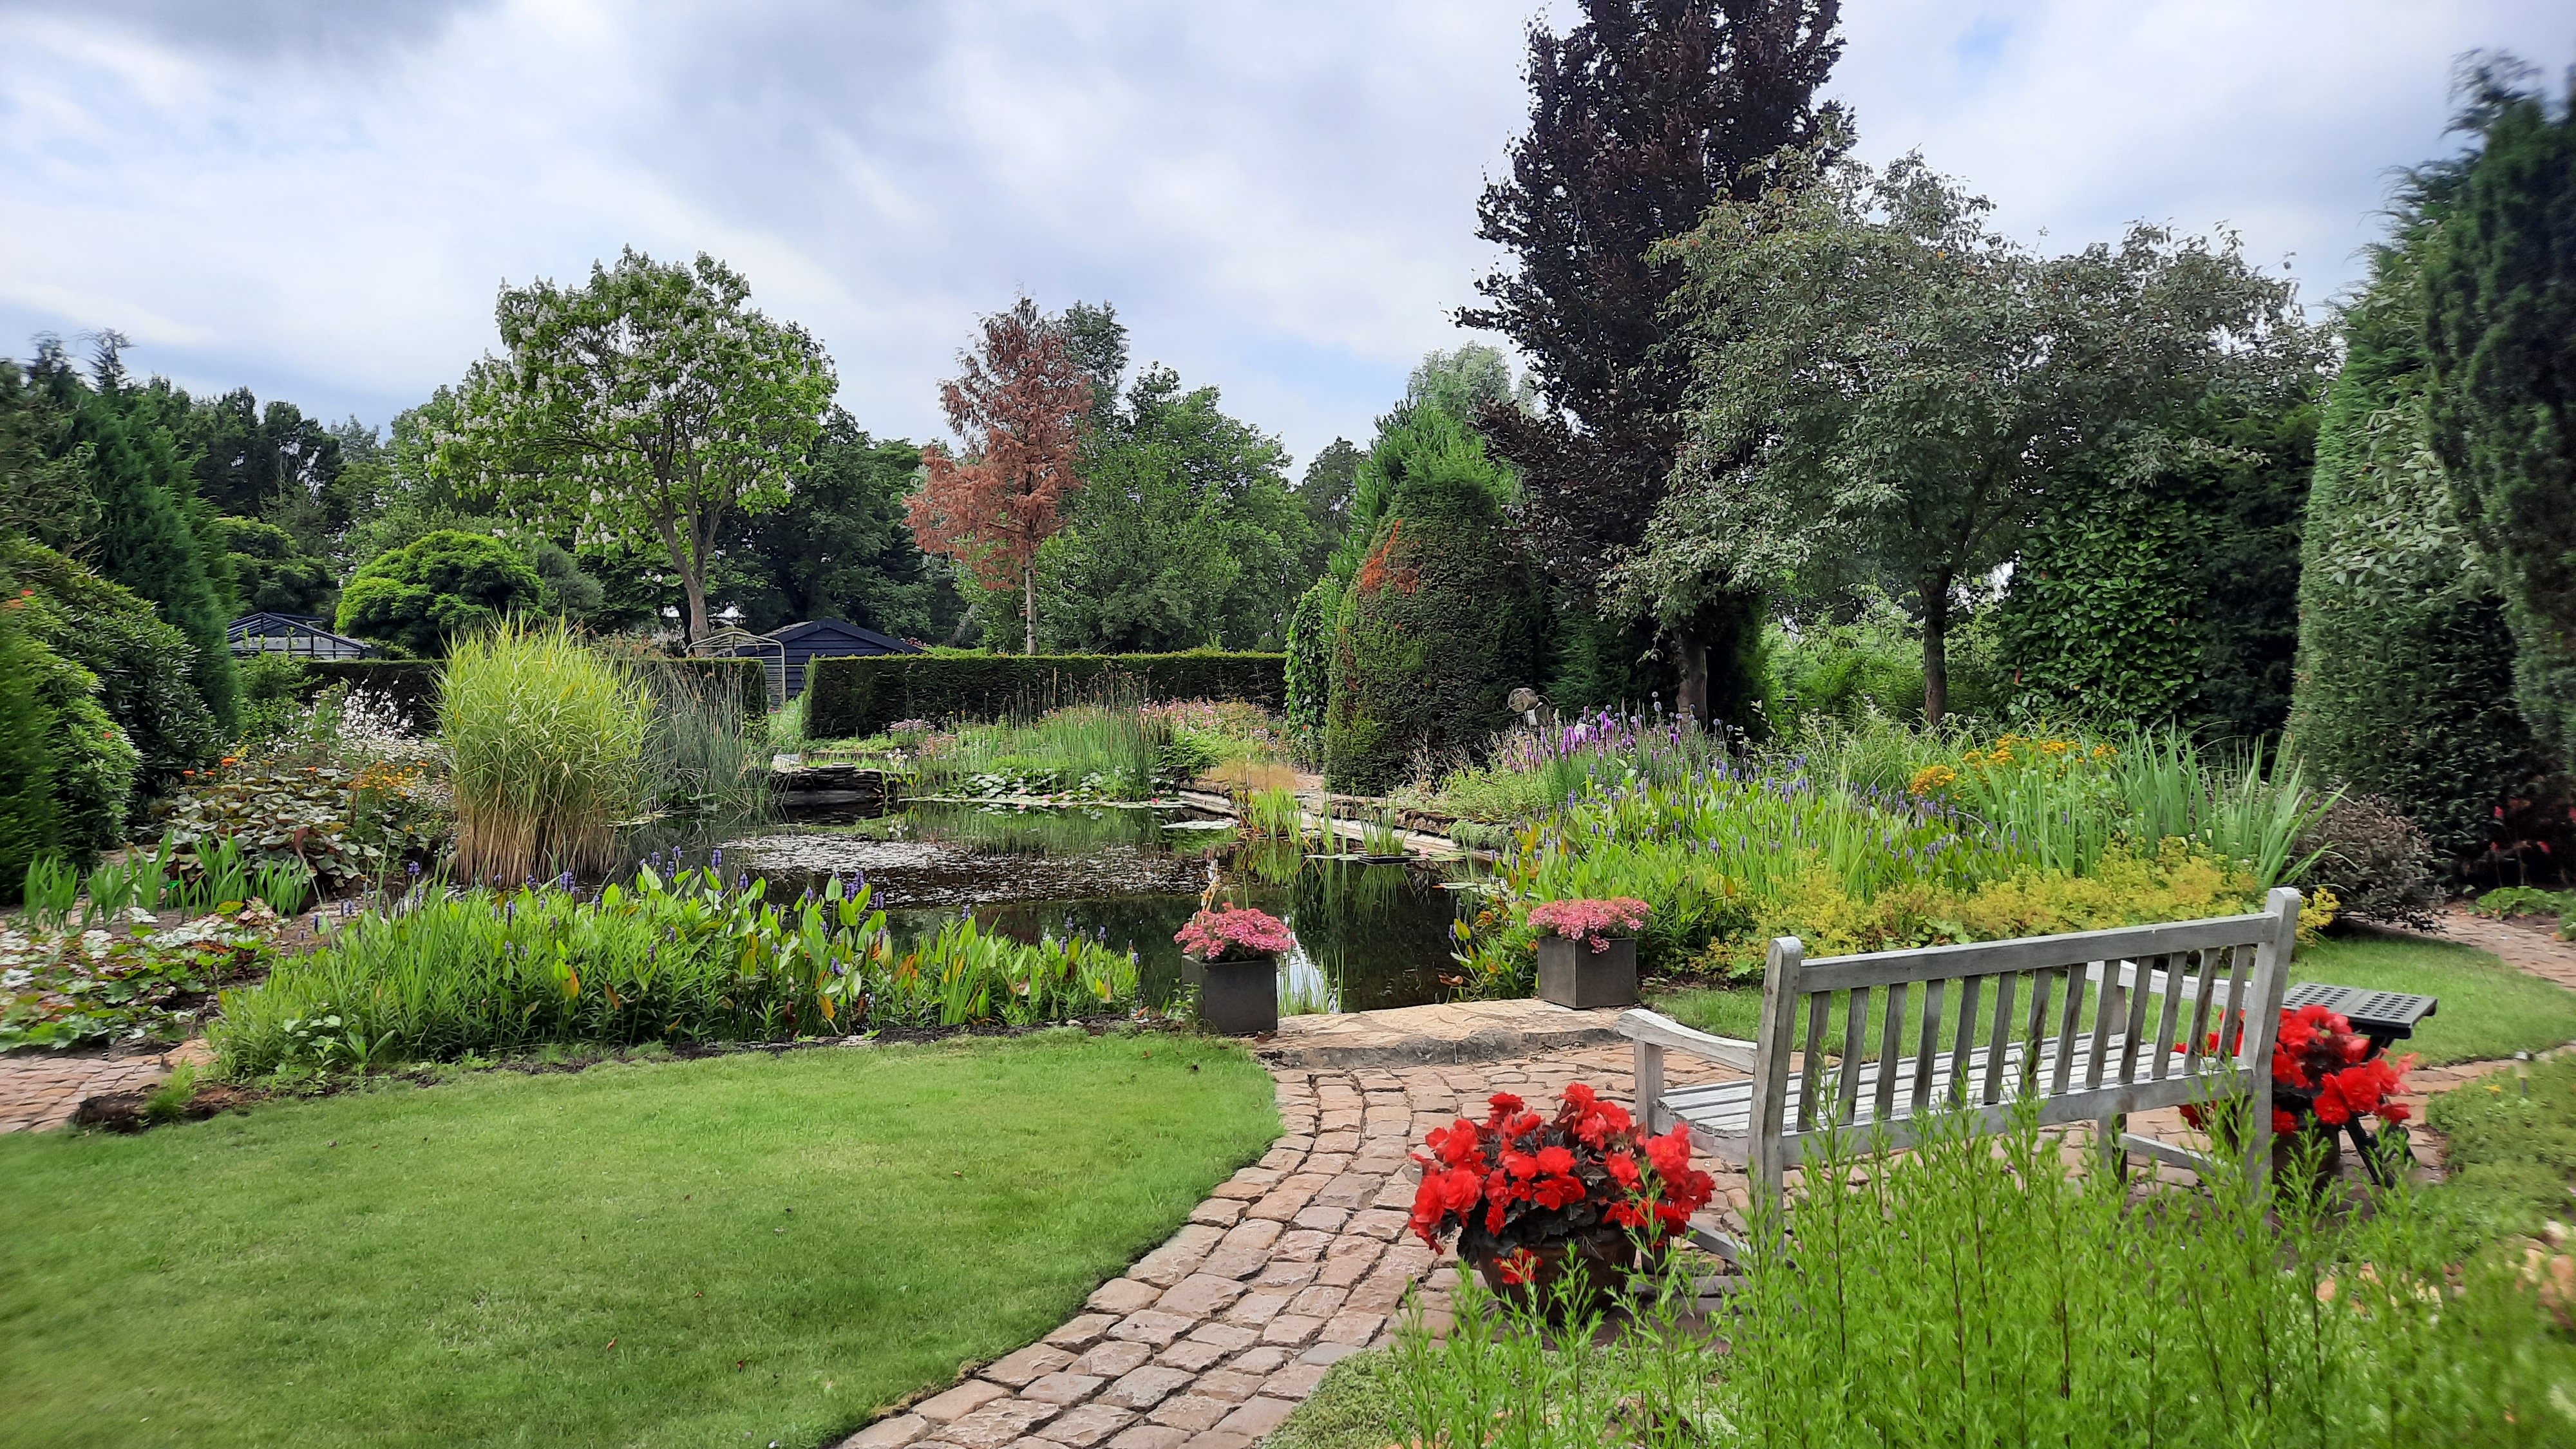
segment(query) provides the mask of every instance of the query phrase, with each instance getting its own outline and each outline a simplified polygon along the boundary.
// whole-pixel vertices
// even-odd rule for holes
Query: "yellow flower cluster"
[[[406,797],[411,796],[426,777],[426,766],[418,762],[380,762],[367,765],[351,782],[352,790],[380,792]]]
[[[1959,773],[1947,766],[1937,764],[1924,767],[1909,780],[1909,792],[1917,796],[1929,796],[1955,783]]]

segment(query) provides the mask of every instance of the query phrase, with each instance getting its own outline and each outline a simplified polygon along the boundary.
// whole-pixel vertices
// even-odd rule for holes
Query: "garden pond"
[[[725,869],[765,877],[772,899],[789,898],[834,876],[868,880],[896,938],[907,945],[962,912],[1019,940],[1086,934],[1137,953],[1144,1000],[1164,1004],[1182,988],[1184,961],[1173,934],[1192,916],[1211,880],[1221,880],[1232,901],[1276,914],[1290,924],[1297,944],[1283,965],[1283,994],[1309,1009],[1364,1010],[1449,1000],[1456,971],[1450,928],[1469,894],[1462,872],[1469,868],[1306,855],[1293,841],[1244,839],[1233,823],[1187,807],[1097,804],[1034,807],[919,802],[899,813],[841,824],[789,825],[725,846]]]

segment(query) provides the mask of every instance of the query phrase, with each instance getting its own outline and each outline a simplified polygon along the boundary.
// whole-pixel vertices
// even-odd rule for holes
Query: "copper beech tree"
[[[934,442],[922,451],[927,480],[908,502],[908,520],[924,550],[957,559],[991,590],[1017,586],[1022,594],[1026,653],[1035,653],[1035,561],[1041,545],[1062,526],[1058,505],[1068,490],[1081,486],[1074,467],[1081,431],[1094,400],[1091,378],[1075,360],[1061,326],[1024,297],[1007,311],[983,318],[980,345],[960,353],[961,374],[941,385],[943,411],[967,452],[959,459]]]

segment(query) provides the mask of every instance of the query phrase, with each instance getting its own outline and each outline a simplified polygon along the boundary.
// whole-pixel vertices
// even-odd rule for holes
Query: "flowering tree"
[[[1057,508],[1065,492],[1080,485],[1074,457],[1095,398],[1090,377],[1073,355],[1060,322],[1041,315],[1026,296],[1005,312],[983,318],[981,345],[959,355],[961,374],[941,385],[942,409],[967,450],[962,460],[935,443],[922,450],[927,480],[909,502],[908,519],[925,551],[943,554],[965,565],[990,589],[1021,589],[1027,653],[1035,654],[1035,561],[1040,547],[1063,524]]]
[[[725,538],[728,515],[768,510],[785,502],[837,385],[829,359],[809,333],[749,309],[747,281],[703,252],[693,264],[659,264],[629,247],[613,268],[595,265],[588,285],[567,289],[545,281],[501,292],[495,314],[507,357],[484,357],[468,371],[452,430],[439,439],[438,466],[512,512],[586,541],[665,549],[684,587],[691,638],[707,632],[706,577],[709,558]]]

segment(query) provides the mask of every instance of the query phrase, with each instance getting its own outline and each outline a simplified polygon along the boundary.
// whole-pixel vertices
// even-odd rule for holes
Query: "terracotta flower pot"
[[[1210,962],[1187,956],[1187,980],[1199,990],[1198,1018],[1206,1029],[1220,1034],[1246,1036],[1273,1033],[1278,1029],[1278,958],[1273,955]]]
[[[1593,952],[1582,940],[1547,934],[1537,939],[1538,995],[1549,1002],[1575,1009],[1627,1007],[1638,1004],[1637,943],[1634,937],[1611,938],[1603,951]]]
[[[1636,1260],[1636,1243],[1623,1229],[1605,1228],[1528,1249],[1516,1283],[1504,1274],[1505,1258],[1478,1257],[1470,1260],[1487,1289],[1518,1310],[1542,1314],[1551,1322],[1609,1306],[1623,1294]]]

